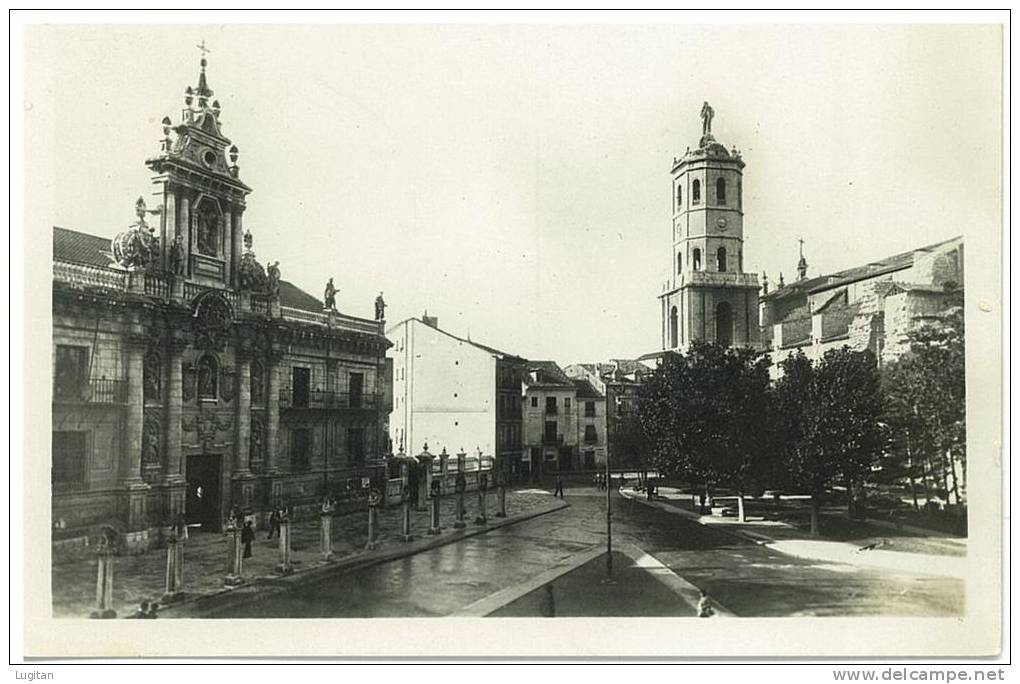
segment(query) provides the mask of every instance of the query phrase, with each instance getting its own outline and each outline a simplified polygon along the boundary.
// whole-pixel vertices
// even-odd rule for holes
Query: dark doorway
[[[187,458],[186,472],[187,486],[186,512],[188,524],[200,524],[202,531],[219,531],[221,524],[220,504],[221,494],[220,490],[221,478],[221,455],[192,455]]]
[[[733,339],[733,323],[732,308],[728,302],[720,302],[716,309],[716,340],[720,345],[727,346],[732,345]]]

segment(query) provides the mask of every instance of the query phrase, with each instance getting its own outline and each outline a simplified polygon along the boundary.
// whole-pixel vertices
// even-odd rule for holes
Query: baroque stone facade
[[[153,212],[137,202],[137,221],[113,240],[55,227],[54,231],[53,328],[53,537],[56,552],[82,548],[106,525],[122,533],[126,550],[139,550],[159,541],[179,513],[197,530],[218,530],[234,505],[259,518],[272,506],[287,505],[297,514],[314,510],[324,494],[360,507],[371,479],[384,474],[385,351],[384,321],[359,318],[323,309],[322,302],[280,278],[278,263],[266,269],[256,261],[250,234],[243,235],[242,218],[249,189],[239,178],[238,151],[219,127],[220,107],[207,83],[204,58],[197,88],[188,87],[179,125],[164,117],[160,155],[146,161],[163,202]]]

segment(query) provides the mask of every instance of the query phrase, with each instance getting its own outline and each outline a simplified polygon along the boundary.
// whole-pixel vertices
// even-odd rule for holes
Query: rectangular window
[[[535,408],[536,407],[538,406],[538,398],[533,396],[532,398],[531,396],[531,407]]]
[[[365,427],[350,427],[347,431],[347,447],[350,463],[358,465],[364,464],[365,459]]]
[[[55,359],[54,394],[54,400],[75,401],[84,399],[87,380],[88,348],[83,346],[57,345]]]
[[[571,399],[569,398],[565,398],[564,401],[564,407],[567,412],[571,409]]]
[[[546,397],[546,408],[545,412],[548,414],[558,414],[557,401],[556,397]]]
[[[593,417],[596,415],[595,402],[593,401],[585,401],[585,417]]]
[[[595,426],[591,425],[587,425],[585,428],[584,439],[584,443],[589,444],[594,444],[598,442],[598,438],[597,433]]]
[[[296,407],[308,407],[309,403],[310,383],[310,368],[292,367],[292,405]]]
[[[364,374],[360,373],[349,373],[349,383],[348,387],[349,393],[349,406],[352,408],[358,408],[362,406],[363,400]]]
[[[58,431],[52,433],[52,462],[51,477],[53,485],[77,485],[84,484],[85,480],[86,445],[86,431]]]
[[[557,421],[546,421],[544,425],[544,441],[547,443],[556,443],[557,439]]]
[[[310,465],[311,437],[311,430],[307,428],[291,429],[290,441],[291,463],[292,470],[307,470]]]

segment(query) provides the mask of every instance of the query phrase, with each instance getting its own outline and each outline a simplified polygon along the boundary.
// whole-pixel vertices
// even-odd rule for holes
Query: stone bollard
[[[280,521],[279,542],[279,549],[280,561],[275,570],[276,574],[287,575],[293,573],[293,567],[291,561],[291,543],[290,534],[291,530],[288,515],[283,515]]]
[[[166,571],[165,580],[165,592],[161,599],[164,604],[172,603],[180,599],[182,595],[183,573],[183,540],[179,540],[174,533],[168,538]]]
[[[224,585],[227,587],[234,587],[243,583],[242,570],[242,557],[241,530],[232,519],[227,528],[228,536],[228,565],[227,574],[224,579]]]
[[[429,535],[439,535],[441,530],[440,523],[441,488],[441,484],[439,480],[433,480],[431,486],[431,507],[430,526],[428,532]]]
[[[405,486],[403,491],[402,502],[402,537],[404,542],[409,542],[412,540],[411,529],[411,513],[410,488]]]
[[[328,562],[334,560],[332,533],[332,512],[323,510],[320,514],[320,547],[323,561]]]
[[[463,472],[458,472],[455,482],[457,496],[456,503],[456,517],[454,527],[458,529],[466,527],[465,519],[465,502],[466,480]]]
[[[488,478],[486,473],[479,474],[478,493],[478,501],[479,513],[474,522],[479,525],[487,525],[487,511],[486,513]]]
[[[116,612],[113,608],[113,583],[114,561],[113,549],[101,542],[97,555],[96,609],[89,616],[95,619],[109,619],[116,618]]]
[[[366,546],[367,551],[376,549],[378,545],[377,536],[377,526],[378,528],[377,515],[378,507],[381,503],[382,499],[380,492],[376,489],[372,489],[369,494],[368,501],[369,505],[368,516],[368,540]]]

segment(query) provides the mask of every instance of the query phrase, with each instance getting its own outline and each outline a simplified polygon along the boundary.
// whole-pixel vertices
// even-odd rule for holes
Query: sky
[[[671,267],[671,160],[699,142],[701,103],[713,104],[715,138],[744,155],[745,270],[793,279],[801,236],[811,275],[839,270],[954,236],[994,232],[1001,223],[1001,33],[999,27],[974,25],[490,25],[224,25],[33,26],[26,29],[26,235],[36,253],[47,255],[52,224],[111,238],[133,222],[136,197],[156,203],[144,159],[157,155],[163,115],[179,120],[185,86],[197,83],[200,40],[210,48],[207,78],[222,106],[221,128],[240,150],[240,178],[252,188],[244,218],[260,262],[280,261],[283,278],[320,297],[326,278],[335,277],[340,311],[371,318],[375,295],[385,291],[388,321],[435,314],[443,329],[522,356],[568,363],[636,357],[661,346],[658,295]]]

